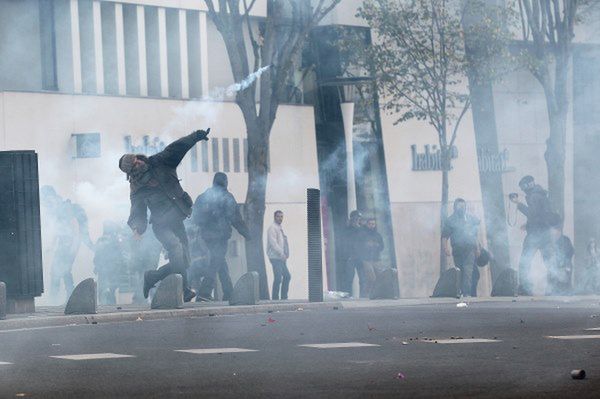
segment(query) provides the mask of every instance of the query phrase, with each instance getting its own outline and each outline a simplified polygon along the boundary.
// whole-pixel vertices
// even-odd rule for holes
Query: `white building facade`
[[[233,83],[224,45],[201,0],[139,0],[123,1],[73,0],[8,0],[0,2],[0,150],[34,149],[39,155],[40,185],[53,185],[59,194],[82,205],[88,213],[93,240],[101,234],[103,220],[125,221],[129,210],[128,185],[117,166],[117,159],[127,151],[153,153],[173,140],[198,128],[211,127],[211,141],[195,146],[178,169],[183,186],[194,198],[211,184],[215,171],[228,173],[231,190],[240,204],[244,202],[247,184],[245,126],[239,108],[228,98],[210,95]],[[383,260],[398,269],[399,292],[402,297],[430,296],[439,276],[441,172],[418,170],[413,161],[414,153],[435,152],[436,136],[431,127],[418,121],[394,125],[394,116],[375,109],[377,123],[368,129],[357,107],[351,117],[342,118],[342,130],[336,133],[343,142],[344,130],[352,120],[357,208],[377,218],[388,248]],[[340,140],[328,140],[338,125],[321,112],[327,91],[309,90],[304,83],[301,98],[280,107],[272,133],[265,228],[271,223],[273,211],[280,209],[286,214],[284,225],[291,247],[289,266],[292,275],[290,298],[307,298],[308,288],[306,220],[306,188],[315,187],[323,191],[324,269],[327,289],[337,289],[336,260],[331,223],[339,230],[351,202],[346,196],[340,206],[337,193],[348,193],[344,180],[330,175],[337,163],[345,164],[345,149],[340,156],[336,151]],[[546,176],[543,154],[548,130],[542,93],[531,76],[521,73],[494,88],[499,147],[506,161],[503,182],[506,193],[517,190],[517,181],[525,174],[533,174],[545,186]],[[465,117],[457,142],[458,151],[450,177],[450,199],[461,197],[468,201],[471,211],[484,220],[479,172],[481,166],[471,115]],[[575,235],[573,122],[571,113],[567,158],[566,234]],[[344,0],[322,24],[364,27],[354,16],[360,0]],[[82,247],[73,268],[76,282],[92,275],[92,252]],[[516,266],[523,234],[518,228],[509,228],[512,265]],[[246,270],[242,258],[233,248],[229,254],[234,280]],[[488,267],[481,269],[480,295],[490,295],[491,277]],[[251,15],[256,24],[266,16],[266,1],[258,0]],[[44,252],[45,274],[52,255],[49,249]],[[232,247],[244,248],[238,237]],[[267,264],[269,282],[273,277]]]

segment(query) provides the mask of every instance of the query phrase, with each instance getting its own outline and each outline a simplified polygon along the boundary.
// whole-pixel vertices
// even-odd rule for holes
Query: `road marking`
[[[13,363],[7,362],[0,362],[0,365],[10,365]]]
[[[596,327],[594,328],[587,328],[586,331],[600,331],[600,327]]]
[[[547,336],[546,338],[552,339],[569,340],[591,339],[600,339],[600,335],[571,335],[567,336]]]
[[[135,356],[119,354],[111,353],[98,353],[94,354],[82,354],[74,355],[52,356],[48,356],[53,358],[78,361],[83,360],[94,360],[105,359],[128,358],[135,357]]]
[[[175,350],[176,352],[180,352],[196,354],[213,354],[234,353],[253,352],[257,352],[257,350],[240,348],[206,348],[204,349],[195,349],[179,350]]]
[[[309,344],[300,345],[298,346],[305,347],[321,349],[333,349],[342,348],[365,347],[378,347],[381,345],[372,344],[357,342],[348,342],[344,343],[337,343],[315,344]]]
[[[493,343],[502,342],[501,340],[491,339],[479,339],[476,338],[472,339],[444,339],[432,340],[422,341],[420,342],[425,342],[443,344],[458,344],[481,343]]]

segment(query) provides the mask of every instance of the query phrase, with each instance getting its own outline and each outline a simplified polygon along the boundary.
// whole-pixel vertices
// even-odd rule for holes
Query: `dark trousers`
[[[473,288],[473,282],[474,268],[476,268],[475,261],[475,249],[466,249],[459,251],[453,250],[455,254],[454,259],[455,267],[461,270],[461,292],[463,296],[471,296]]]
[[[190,264],[189,244],[183,221],[177,220],[167,224],[152,224],[153,231],[156,237],[161,243],[167,252],[169,262],[158,269],[156,275],[155,282],[160,281],[171,274],[181,274],[183,279],[183,284],[184,290],[189,288],[187,278],[187,270]]]
[[[277,259],[270,259],[273,269],[273,275],[274,275],[272,291],[272,300],[284,299],[288,299],[288,295],[289,285],[291,279],[291,275],[289,271],[285,260]]]
[[[56,250],[53,256],[51,272],[50,291],[51,296],[56,300],[58,296],[61,280],[64,282],[67,301],[70,296],[74,288],[74,283],[72,273],[72,267],[79,249],[79,244],[75,243],[76,238],[67,236],[63,236],[58,239]]]
[[[343,276],[343,281],[341,287],[341,291],[346,292],[352,295],[354,277],[355,275],[355,271],[359,271],[360,267],[360,261],[356,260],[352,258],[348,258],[345,263],[345,268]]]
[[[204,271],[199,293],[201,297],[206,298],[211,297],[212,292],[215,287],[217,273],[218,274],[223,288],[223,300],[228,300],[230,299],[233,288],[227,264],[225,257],[227,252],[228,239],[205,239],[205,242],[209,250],[210,256],[210,260],[208,266]]]
[[[541,253],[545,264],[547,267],[549,263],[550,253],[549,254],[550,245],[549,232],[544,230],[542,231],[528,232],[524,240],[522,252],[519,264],[519,295],[532,295],[532,284],[530,278],[531,263],[535,255],[539,250]]]

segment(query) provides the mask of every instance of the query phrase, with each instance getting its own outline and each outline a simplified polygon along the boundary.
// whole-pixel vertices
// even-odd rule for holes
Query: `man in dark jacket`
[[[363,238],[364,230],[362,214],[358,210],[354,210],[350,213],[344,233],[343,242],[343,262],[344,268],[343,281],[341,285],[341,291],[349,293],[351,297],[353,293],[353,283],[356,271],[359,275],[359,286],[363,286],[365,281],[361,277],[361,249],[363,246]]]
[[[442,237],[447,255],[453,257],[455,267],[461,270],[461,292],[463,296],[473,295],[472,288],[474,274],[478,275],[476,263],[476,259],[479,251],[478,238],[478,232],[480,220],[466,211],[466,200],[459,198],[454,201],[454,213],[445,221],[442,233]],[[447,244],[449,239],[451,247]]]
[[[116,290],[119,286],[119,280],[126,267],[126,260],[124,250],[124,245],[119,224],[111,221],[105,221],[103,225],[103,234],[98,240],[95,246],[95,252],[93,261],[94,265],[94,272],[97,276],[98,280],[98,295],[100,304],[105,305],[112,305],[116,304]]]
[[[249,231],[241,216],[237,203],[233,195],[227,189],[228,183],[227,174],[217,172],[213,180],[213,186],[200,195],[196,200],[193,207],[192,222],[199,227],[200,233],[210,253],[209,265],[205,270],[199,293],[199,299],[207,301],[211,300],[217,274],[218,272],[223,288],[223,300],[229,300],[233,289],[226,260],[227,245],[232,233],[232,225],[244,238],[249,239]]]
[[[360,258],[362,262],[359,270],[360,290],[360,298],[369,298],[372,289],[375,282],[376,276],[381,270],[381,253],[384,248],[383,238],[377,230],[376,218],[369,218],[363,230]]]
[[[524,176],[519,183],[520,188],[526,195],[525,199],[526,203],[520,202],[518,196],[512,195],[510,197],[511,201],[517,204],[518,210],[527,217],[527,222],[525,226],[526,236],[523,243],[523,247],[519,265],[519,295],[532,295],[532,285],[530,279],[530,271],[531,263],[537,251],[541,252],[545,264],[548,266],[550,237],[550,220],[553,214],[547,191],[540,186],[536,184],[532,176]]]
[[[130,184],[131,211],[128,224],[138,239],[147,229],[147,209],[151,212],[150,221],[154,233],[167,252],[169,262],[156,270],[149,270],[144,275],[144,297],[148,296],[149,291],[158,282],[174,272],[183,276],[184,299],[187,303],[197,294],[189,288],[186,273],[190,263],[190,259],[187,236],[183,222],[185,218],[191,215],[192,200],[180,185],[176,169],[185,155],[198,141],[207,140],[210,129],[205,130],[199,130],[177,140],[169,145],[161,152],[149,157],[143,155],[129,154],[123,155],[119,161],[119,168],[126,173]]]
[[[69,298],[74,288],[72,268],[82,242],[91,250],[95,249],[90,237],[86,212],[81,206],[63,198],[57,194],[54,188],[50,186],[43,186],[40,190],[40,199],[45,211],[47,211],[49,217],[43,221],[53,233],[51,246],[54,250],[51,267],[50,296],[57,302],[61,279],[64,284],[67,299]]]

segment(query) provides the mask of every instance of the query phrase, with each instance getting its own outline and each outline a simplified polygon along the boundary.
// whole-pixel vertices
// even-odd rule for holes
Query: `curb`
[[[0,332],[7,332],[30,328],[46,328],[67,326],[139,321],[162,320],[180,318],[191,318],[212,316],[243,315],[267,313],[277,311],[321,310],[338,308],[342,310],[343,306],[341,302],[320,302],[318,303],[301,303],[263,304],[244,306],[210,307],[176,309],[170,310],[154,310],[132,311],[113,313],[100,313],[100,314],[38,317],[2,320],[0,322]]]

